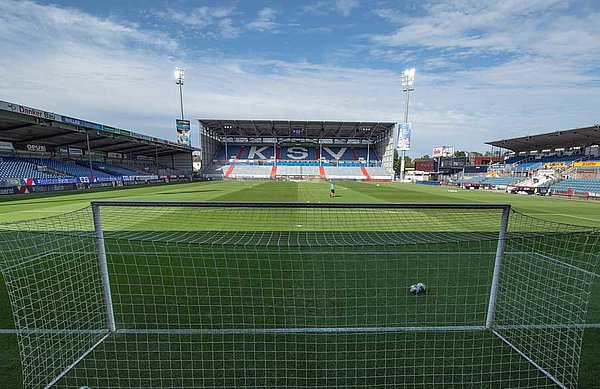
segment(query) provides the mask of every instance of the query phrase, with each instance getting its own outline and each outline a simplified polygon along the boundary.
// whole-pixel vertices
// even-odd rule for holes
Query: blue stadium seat
[[[146,174],[144,173],[137,172],[127,168],[103,162],[96,161],[92,161],[92,165],[93,169],[110,175],[121,176],[136,176]]]
[[[84,166],[72,161],[65,162],[57,160],[46,158],[28,158],[27,160],[31,162],[49,167],[53,170],[61,172],[67,175],[78,177],[85,177],[90,176],[90,170],[89,166]],[[93,170],[93,176],[101,178],[112,178],[115,176],[110,174],[100,172],[102,171]]]
[[[41,164],[30,161],[28,159],[15,157],[2,157],[0,160],[0,179],[11,178],[49,178],[63,175],[59,173],[49,173],[38,170],[38,165],[51,167],[46,164]]]
[[[517,182],[523,177],[492,177],[476,176],[474,177],[467,177],[457,180],[456,183],[461,184],[467,184],[465,183],[473,184],[478,183],[481,185],[490,185],[494,186],[501,185],[509,185]]]
[[[567,191],[568,189],[572,189],[576,192],[580,193],[585,192],[600,193],[600,179],[565,179],[551,186],[551,189],[558,191]]]

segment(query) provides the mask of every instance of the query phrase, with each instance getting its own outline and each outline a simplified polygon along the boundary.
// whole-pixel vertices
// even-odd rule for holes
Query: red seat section
[[[231,174],[233,170],[235,165],[231,164],[233,165],[230,165],[227,171],[224,176],[227,177]]]
[[[366,181],[371,181],[371,178],[367,170],[364,166],[361,166],[360,168],[363,174],[366,178]]]

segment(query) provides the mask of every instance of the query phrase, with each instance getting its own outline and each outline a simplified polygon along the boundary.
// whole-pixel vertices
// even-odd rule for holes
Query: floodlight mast
[[[409,95],[410,91],[414,91],[415,68],[410,68],[412,69],[407,69],[402,72],[402,88],[403,92],[406,92],[405,108],[404,123],[408,123],[409,113]],[[405,174],[405,162],[406,150],[402,150],[401,161],[400,181],[404,180]]]
[[[182,85],[184,84],[185,74],[185,69],[184,69],[180,67],[176,67],[174,74],[176,80],[176,84],[179,85],[180,98],[181,118],[183,121],[184,117],[184,109],[182,91]]]

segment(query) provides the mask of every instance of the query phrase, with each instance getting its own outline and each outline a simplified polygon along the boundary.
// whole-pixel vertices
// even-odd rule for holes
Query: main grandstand
[[[0,194],[8,194],[62,190],[81,188],[128,185],[164,182],[191,178],[192,173],[192,148],[184,145],[126,130],[0,100]]]
[[[511,192],[551,194],[590,198],[600,198],[600,125],[591,126],[487,142],[485,143],[506,152],[506,158],[503,162],[491,164],[483,174],[466,174],[455,183],[465,187],[506,189]]]
[[[200,141],[203,164],[202,174],[207,178],[254,179],[331,179],[377,181],[391,181],[393,177],[394,138],[396,123],[388,122],[301,121],[265,120],[236,120],[198,119],[200,128]]]

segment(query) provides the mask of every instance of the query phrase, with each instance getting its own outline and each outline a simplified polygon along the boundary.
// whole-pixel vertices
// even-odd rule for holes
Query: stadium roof
[[[593,145],[598,145],[600,142],[600,125],[596,124],[592,126],[566,130],[561,130],[540,134],[500,140],[495,141],[485,142],[487,144],[498,147],[508,149],[514,152],[541,150],[574,147],[585,147]]]
[[[302,120],[291,121],[283,120],[248,120],[226,119],[201,119],[197,119],[202,126],[214,135],[220,137],[266,137],[287,138],[292,137],[322,139],[337,139],[341,138],[354,139],[376,139],[394,128],[397,123],[391,122],[326,121]]]
[[[122,129],[117,128],[28,107],[13,103],[5,102],[0,100],[0,141],[9,142],[16,146],[29,144],[46,145],[52,147],[67,147],[87,149],[89,136],[90,149],[96,151],[122,153],[130,153],[134,155],[155,156],[163,156],[181,153],[190,153],[195,149],[188,146]]]

